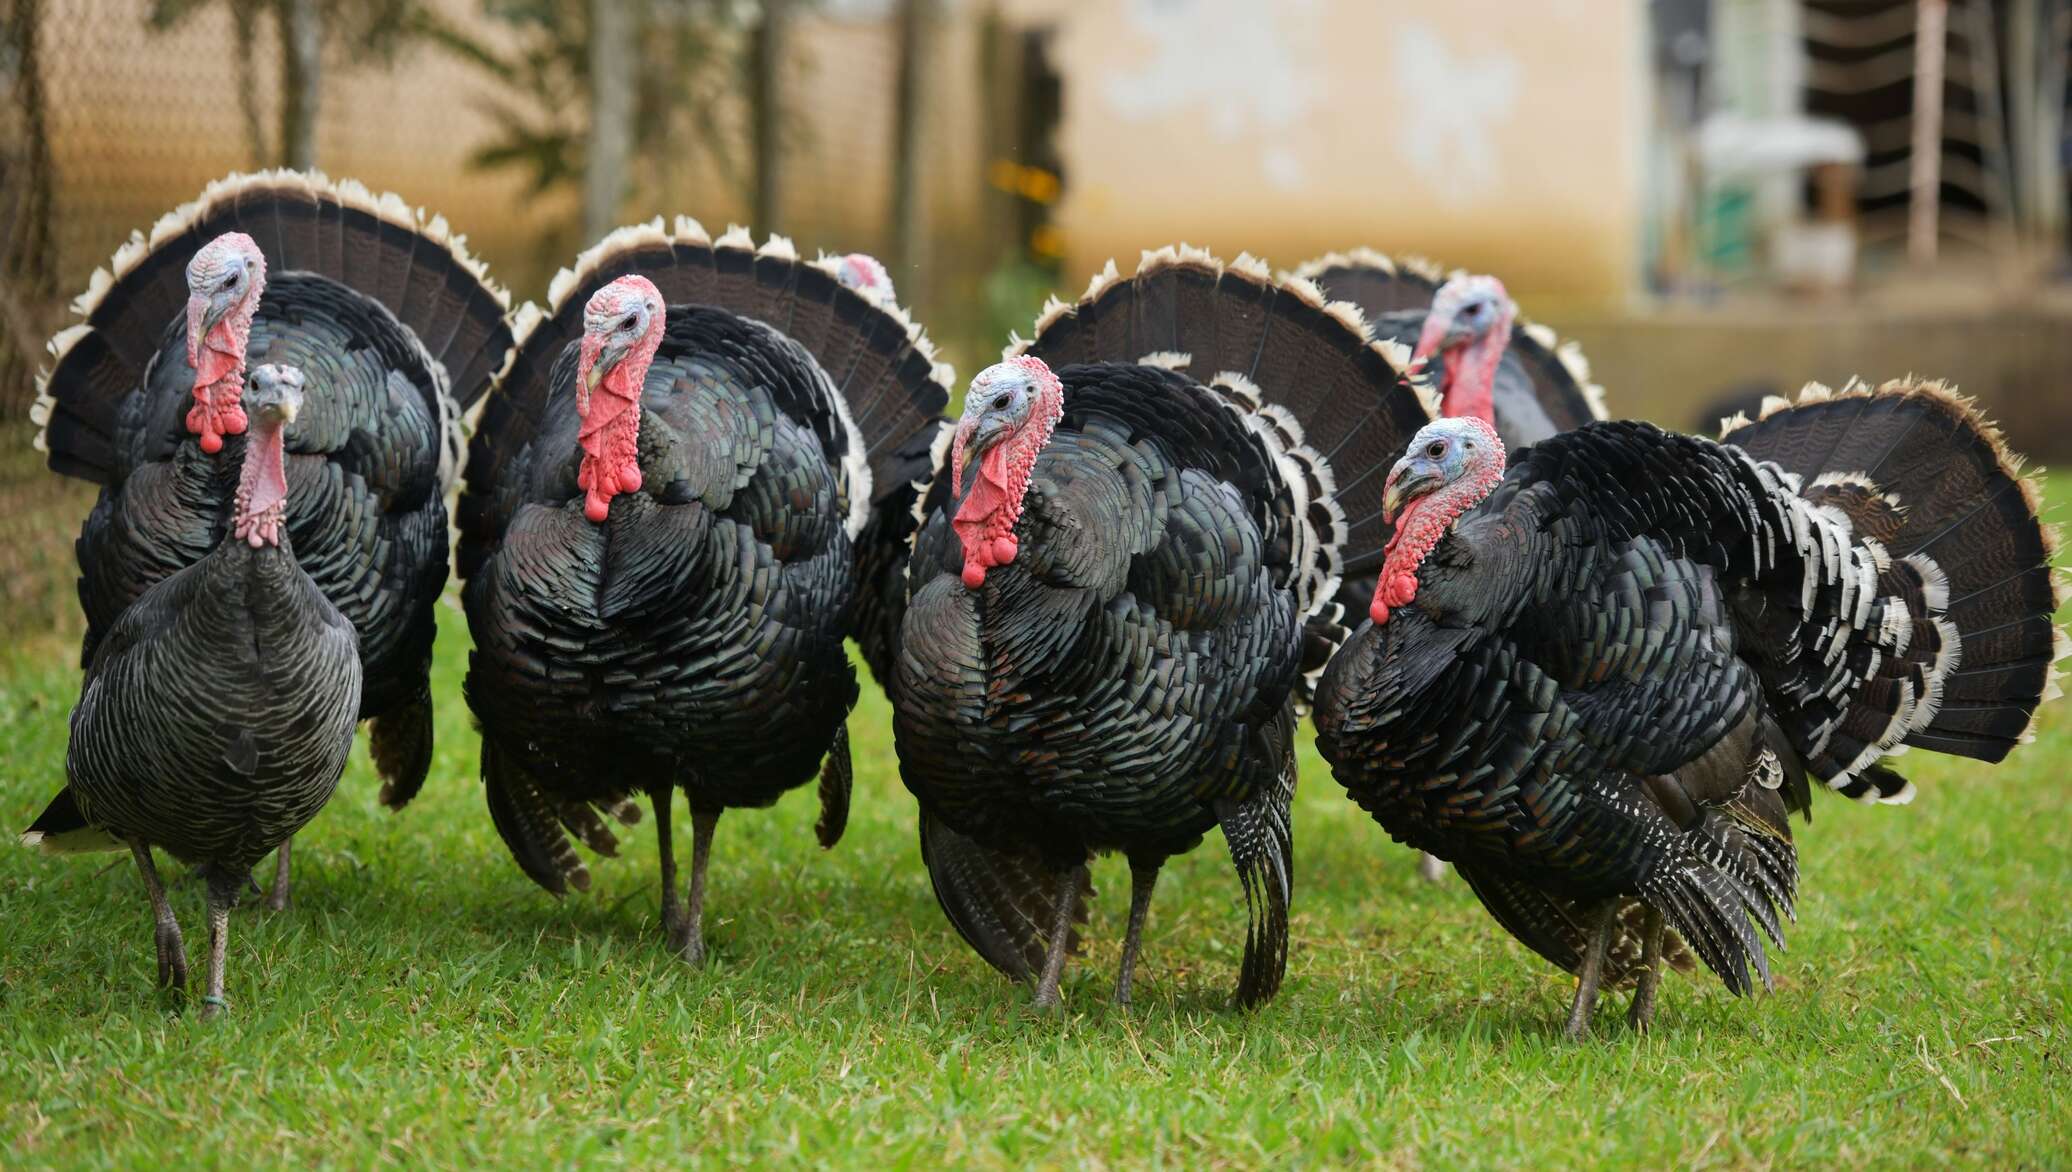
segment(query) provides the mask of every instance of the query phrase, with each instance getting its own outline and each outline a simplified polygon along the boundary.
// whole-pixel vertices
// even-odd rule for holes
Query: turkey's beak
[[[1385,485],[1383,503],[1384,519],[1393,521],[1408,503],[1435,490],[1444,482],[1443,472],[1420,457],[1405,457],[1394,466]]]
[[[1465,339],[1465,332],[1457,327],[1456,315],[1433,313],[1426,318],[1412,354],[1411,374],[1415,377],[1427,367],[1434,356]]]
[[[603,378],[623,360],[627,352],[625,347],[606,344],[600,351],[583,381],[583,390],[586,396],[594,391]]]

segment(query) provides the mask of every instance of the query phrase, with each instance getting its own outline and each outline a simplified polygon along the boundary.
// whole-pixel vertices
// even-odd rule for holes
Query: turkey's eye
[[[638,324],[639,319],[637,314],[630,314],[621,320],[618,328],[625,331],[632,331]]]
[[[1436,459],[1443,457],[1445,450],[1445,445],[1443,441],[1434,441],[1426,447],[1426,455],[1431,458]]]
[[[992,404],[992,410],[1005,410],[1011,406],[1013,399],[1011,393],[1003,393],[996,397]]]

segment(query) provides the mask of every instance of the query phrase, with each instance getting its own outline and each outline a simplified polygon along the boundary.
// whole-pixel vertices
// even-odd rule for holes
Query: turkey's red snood
[[[1054,373],[1040,359],[1025,357],[1008,360],[1032,374],[1037,389],[1026,420],[1010,434],[981,453],[976,475],[951,520],[964,552],[963,583],[974,591],[983,585],[988,569],[1011,563],[1019,552],[1014,532],[1038,455],[1050,438],[1062,414],[1062,387]],[[953,450],[953,483],[961,489],[977,421],[968,418],[959,424]],[[971,394],[981,393],[986,376],[983,372],[973,384]]]
[[[1480,450],[1463,478],[1406,504],[1394,519],[1394,531],[1385,548],[1385,560],[1370,608],[1370,617],[1376,626],[1387,624],[1392,611],[1415,600],[1418,588],[1417,572],[1422,562],[1462,514],[1485,498],[1502,479],[1505,465],[1504,447],[1488,421],[1473,419],[1485,436],[1487,447]]]

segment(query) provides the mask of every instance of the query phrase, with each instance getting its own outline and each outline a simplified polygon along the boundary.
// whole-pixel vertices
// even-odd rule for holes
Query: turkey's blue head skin
[[[1394,526],[1369,616],[1377,626],[1386,623],[1391,611],[1411,602],[1417,594],[1417,569],[1460,516],[1489,493],[1504,476],[1505,450],[1492,425],[1478,416],[1439,419],[1423,427],[1412,440],[1405,455],[1392,467],[1384,487],[1383,510]]]

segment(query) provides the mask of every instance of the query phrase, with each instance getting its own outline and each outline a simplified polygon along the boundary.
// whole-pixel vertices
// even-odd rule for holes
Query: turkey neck
[[[234,535],[254,548],[279,545],[287,495],[284,461],[283,423],[276,420],[261,422],[253,428],[245,446],[244,458],[236,500]]]
[[[1443,354],[1445,391],[1442,397],[1441,414],[1450,417],[1474,417],[1494,425],[1493,391],[1496,373],[1511,336],[1512,322],[1507,314],[1501,318],[1479,339],[1472,344],[1456,348]]]

